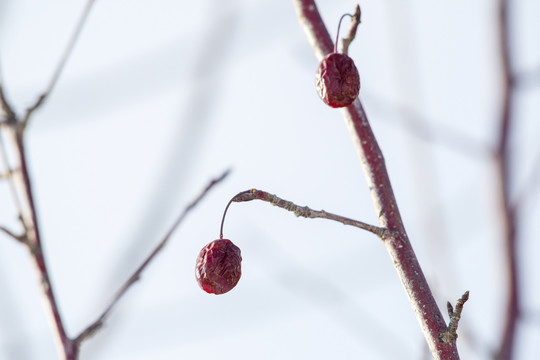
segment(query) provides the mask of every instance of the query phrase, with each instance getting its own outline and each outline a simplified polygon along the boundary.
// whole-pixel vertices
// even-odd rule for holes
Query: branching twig
[[[74,340],[78,347],[85,340],[93,335],[102,327],[110,312],[117,303],[131,287],[136,282],[140,279],[142,273],[156,256],[164,247],[168,242],[174,232],[187,215],[202,199],[212,187],[220,182],[228,175],[229,171],[226,171],[219,177],[211,181],[206,187],[183,211],[170,228],[162,240],[124,284],[122,285],[109,304],[98,318],[83,330]]]
[[[40,95],[35,103],[27,109],[26,113],[22,119],[20,132],[24,131],[33,112],[43,104],[52,91],[70,55],[79,37],[83,27],[90,13],[90,11],[95,0],[88,0],[76,27],[60,60],[44,92]]]
[[[437,359],[453,360],[460,359],[455,342],[444,343],[439,340],[439,334],[448,329],[435,300],[408,238],[400,215],[386,168],[383,155],[380,149],[369,124],[366,114],[359,99],[342,110],[360,157],[372,196],[376,212],[379,216],[379,225],[390,230],[393,235],[386,238],[384,243],[405,289],[425,337],[433,357]],[[332,41],[313,0],[293,0],[298,15],[299,21],[304,29],[308,38],[314,49],[316,57],[320,60],[329,53],[333,51]]]
[[[348,218],[321,210],[313,210],[306,206],[301,206],[297,205],[292,202],[282,199],[277,196],[261,190],[252,189],[240,193],[234,196],[227,205],[225,211],[221,226],[220,235],[221,239],[223,235],[223,225],[225,216],[228,208],[232,202],[241,202],[255,200],[260,200],[271,203],[273,205],[294,213],[297,217],[312,218],[321,218],[339,222],[345,225],[353,226],[373,233],[381,238],[383,238],[389,234],[387,229],[368,224],[363,222]]]
[[[462,297],[457,301],[455,312],[451,303],[447,301],[447,308],[450,320],[449,326],[446,331],[442,332],[439,336],[440,341],[444,343],[448,343],[454,341],[458,338],[457,331],[458,325],[461,315],[463,308],[464,303],[469,299],[469,291],[466,291]]]

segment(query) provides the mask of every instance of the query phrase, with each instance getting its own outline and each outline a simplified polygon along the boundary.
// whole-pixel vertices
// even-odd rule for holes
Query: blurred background
[[[377,219],[356,150],[339,111],[327,107],[318,97],[313,83],[317,62],[290,1],[97,1],[62,76],[45,106],[34,114],[25,140],[46,256],[56,294],[69,334],[75,336],[98,316],[121,285],[161,239],[176,217],[210,180],[229,168],[233,171],[186,219],[165,249],[117,306],[102,331],[81,346],[81,359],[426,359],[430,357],[420,328],[383,244],[372,234],[329,221],[300,219],[260,201],[231,205],[223,233],[243,250],[243,275],[237,287],[223,296],[206,295],[194,280],[195,259],[201,247],[218,237],[224,206],[235,193],[256,187],[297,203],[375,224]],[[361,98],[385,157],[408,235],[442,311],[469,289],[471,294],[460,323],[458,345],[462,359],[490,359],[501,341],[508,292],[497,172],[491,152],[498,139],[502,94],[498,9],[495,0],[438,2],[415,0],[362,2],[362,24],[349,51],[361,74]],[[512,158],[511,196],[519,200],[518,254],[523,311],[516,336],[515,359],[540,359],[539,218],[540,50],[538,46],[540,1],[516,0],[511,3],[511,53],[516,72],[524,75],[518,87],[511,139]],[[46,87],[87,1],[0,0],[0,69],[7,96],[20,115]],[[0,232],[0,359],[58,359],[36,272],[26,249]],[[341,14],[354,11],[355,1],[324,0],[317,5],[333,37]],[[17,215],[6,180],[0,183],[0,224],[18,230]]]

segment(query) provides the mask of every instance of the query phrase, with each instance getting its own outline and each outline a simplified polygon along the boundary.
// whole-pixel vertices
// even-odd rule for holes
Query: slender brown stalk
[[[17,159],[19,171],[13,174],[10,180],[13,184],[15,191],[16,201],[20,201],[20,217],[25,231],[21,238],[24,238],[24,243],[28,246],[34,263],[39,274],[43,293],[55,328],[56,339],[58,343],[63,359],[69,360],[73,360],[77,358],[77,349],[73,341],[67,335],[49,276],[42,245],[38,223],[34,197],[23,143],[22,132],[18,131],[18,124],[8,125],[2,127],[5,133],[14,145],[14,150]]]
[[[509,22],[510,14],[510,2],[506,0],[499,0],[499,28],[501,59],[502,65],[503,93],[498,146],[496,152],[496,163],[498,174],[503,229],[508,280],[507,288],[508,294],[502,339],[496,356],[497,360],[511,359],[515,343],[515,338],[520,308],[520,292],[518,279],[517,252],[516,214],[510,198],[510,175],[511,171],[510,166],[511,156],[509,144],[511,134],[515,93],[515,85],[510,53],[510,26]]]
[[[20,212],[19,216],[24,229],[24,233],[16,237],[26,244],[30,250],[31,256],[39,274],[43,293],[55,330],[56,338],[63,360],[74,360],[78,358],[78,344],[67,335],[50,279],[43,251],[34,198],[29,171],[27,164],[23,138],[25,129],[32,114],[42,105],[53,89],[75,44],[89,13],[94,0],[88,0],[82,16],[62,57],[46,88],[34,105],[28,108],[22,119],[19,119],[8,102],[1,82],[0,83],[0,107],[3,113],[2,130],[10,141],[13,147],[17,163],[17,172],[11,171],[12,168],[6,159],[6,165],[10,173],[9,180],[13,189],[14,199]]]
[[[439,340],[439,335],[448,330],[441,312],[438,307],[409,240],[405,231],[386,168],[384,158],[372,131],[365,112],[358,98],[354,103],[341,109],[358,151],[371,193],[380,226],[388,229],[392,232],[392,236],[386,237],[384,243],[405,289],[425,337],[432,355],[436,359],[459,359],[456,342],[452,341],[445,343]],[[301,24],[319,60],[333,50],[333,43],[313,0],[293,0]]]

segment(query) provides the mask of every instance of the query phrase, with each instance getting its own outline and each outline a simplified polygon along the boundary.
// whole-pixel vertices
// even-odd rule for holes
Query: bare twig
[[[85,340],[95,334],[103,325],[112,309],[131,287],[136,282],[140,279],[142,273],[155,257],[164,247],[168,242],[174,232],[188,214],[203,198],[211,188],[223,180],[228,174],[229,174],[228,170],[219,177],[211,181],[206,187],[182,212],[172,225],[162,240],[130,277],[120,288],[111,301],[100,316],[80,333],[74,340],[78,347]]]
[[[271,203],[273,205],[294,213],[297,217],[312,218],[321,218],[339,222],[345,225],[353,226],[373,233],[382,238],[388,235],[388,230],[384,228],[379,227],[331,213],[323,210],[313,210],[306,206],[300,206],[286,200],[282,199],[277,196],[261,190],[255,189],[243,191],[234,196],[227,205],[223,216],[220,233],[220,238],[223,238],[223,226],[225,217],[227,210],[232,202],[241,202],[255,200],[260,200]]]
[[[466,291],[462,297],[457,300],[455,312],[451,303],[447,301],[447,308],[450,320],[449,326],[446,331],[442,332],[439,336],[440,341],[444,343],[448,343],[456,340],[458,337],[457,331],[459,322],[463,308],[464,303],[469,299],[469,291]]]
[[[20,131],[24,131],[33,112],[41,106],[46,100],[52,91],[63,70],[68,59],[71,54],[74,47],[87,20],[95,0],[88,0],[76,27],[58,64],[46,88],[33,105],[28,108],[22,120]]]
[[[508,274],[507,300],[505,322],[501,342],[496,356],[496,360],[507,360],[512,358],[520,308],[520,294],[517,255],[516,213],[512,205],[510,197],[511,191],[510,177],[511,171],[510,167],[511,155],[509,146],[513,122],[513,111],[515,104],[515,86],[510,46],[510,0],[499,0],[499,28],[501,63],[501,72],[503,83],[503,91],[498,144],[496,154],[496,163],[498,174],[504,245],[506,258],[506,270]]]
[[[457,360],[459,356],[455,342],[444,343],[439,340],[439,334],[447,329],[446,325],[441,312],[437,305],[405,230],[394,195],[382,153],[371,129],[365,112],[358,98],[354,103],[341,110],[343,114],[357,148],[368,183],[376,211],[379,217],[379,225],[390,230],[393,235],[386,238],[384,243],[405,289],[434,359]],[[318,11],[314,0],[293,0],[300,23],[304,29],[308,38],[314,49],[316,57],[320,60],[329,53],[333,51],[332,41]]]
[[[348,49],[351,43],[354,39],[356,35],[358,25],[360,24],[361,20],[361,12],[360,7],[357,3],[355,10],[355,11],[352,17],[352,21],[347,36],[342,39],[342,53],[347,54],[348,54]]]

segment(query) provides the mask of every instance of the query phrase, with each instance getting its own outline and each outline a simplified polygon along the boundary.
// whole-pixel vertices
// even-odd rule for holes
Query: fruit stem
[[[223,239],[223,230],[225,217],[229,207],[230,206],[232,202],[239,201],[237,200],[239,196],[244,195],[251,192],[251,190],[247,190],[249,191],[244,191],[239,193],[232,198],[231,199],[226,206],[222,218],[220,229],[219,239]]]
[[[334,44],[334,48],[333,52],[336,53],[337,53],[337,48],[339,37],[339,35],[341,24],[342,21],[345,16],[350,16],[348,17],[354,18],[354,15],[347,13],[342,15],[339,21],[337,30],[336,39]]]

